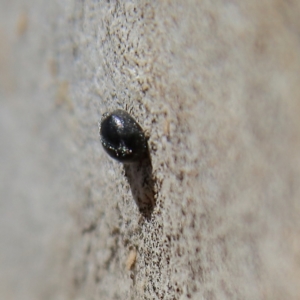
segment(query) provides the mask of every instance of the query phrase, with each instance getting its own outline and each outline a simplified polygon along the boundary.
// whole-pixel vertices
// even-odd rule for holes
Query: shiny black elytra
[[[100,130],[100,136],[102,145],[105,151],[113,158],[120,162],[125,163],[129,163],[141,161],[142,159],[146,157],[148,149],[147,146],[147,140],[141,127],[126,111],[118,109],[110,113],[105,113],[101,119]]]

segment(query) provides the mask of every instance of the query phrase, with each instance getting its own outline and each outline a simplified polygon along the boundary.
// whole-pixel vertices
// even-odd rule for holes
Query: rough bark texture
[[[0,4],[0,139],[0,299],[182,299],[300,299],[300,84],[300,1],[248,1],[92,1],[2,0]],[[103,113],[117,108],[128,109],[149,135],[156,203],[150,219],[141,214],[134,200],[134,192],[122,165],[110,159],[99,144],[98,123]]]

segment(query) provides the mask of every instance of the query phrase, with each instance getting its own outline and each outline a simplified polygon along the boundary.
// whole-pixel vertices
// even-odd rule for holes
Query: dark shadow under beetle
[[[140,212],[146,219],[150,220],[155,204],[155,199],[154,180],[152,172],[152,166],[151,159],[148,149],[144,158],[137,162],[132,163],[128,164],[124,164],[125,175],[129,183],[132,195],[138,207]]]

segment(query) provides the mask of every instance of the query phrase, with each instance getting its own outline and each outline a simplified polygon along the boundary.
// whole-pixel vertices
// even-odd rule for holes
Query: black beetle
[[[101,119],[100,128],[100,134],[101,142],[105,151],[113,158],[120,162],[125,163],[129,163],[136,162],[140,161],[147,156],[148,148],[147,144],[147,140],[141,127],[125,110],[118,109],[110,113],[105,113]]]

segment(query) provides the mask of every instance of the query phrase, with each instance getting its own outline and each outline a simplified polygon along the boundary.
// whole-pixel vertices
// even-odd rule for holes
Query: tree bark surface
[[[300,298],[300,86],[300,1],[226,1],[91,1],[3,0],[0,6],[0,298],[21,300],[50,299],[168,299],[265,299],[276,300]],[[149,215],[142,213],[137,204],[140,195],[150,191],[136,190],[142,174],[109,158],[100,145],[98,124],[104,112],[125,108],[137,120],[147,134],[152,167],[154,206]]]

